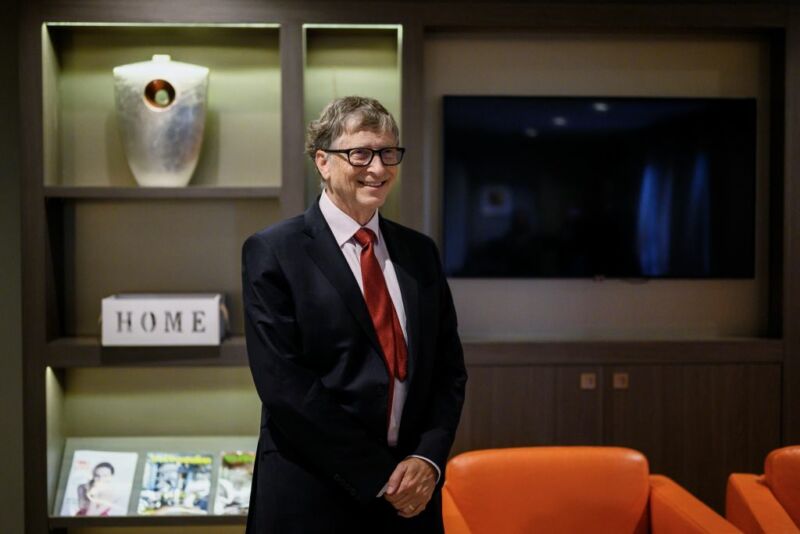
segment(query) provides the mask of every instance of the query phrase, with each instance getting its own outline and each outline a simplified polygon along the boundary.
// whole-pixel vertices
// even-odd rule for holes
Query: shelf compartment
[[[402,25],[347,25],[305,24],[303,28],[304,38],[304,125],[316,119],[326,104],[335,98],[351,95],[366,96],[377,98],[400,123],[401,114],[401,63]],[[314,201],[320,190],[320,178],[312,162],[307,158],[306,183],[306,205]],[[400,181],[380,212],[389,218],[397,220],[399,216]]]
[[[281,141],[279,29],[275,24],[208,25],[178,24],[69,24],[49,23],[42,26],[44,184],[68,186],[133,186],[135,181],[129,169],[117,127],[112,70],[115,66],[148,60],[155,54],[170,54],[173,60],[207,66],[210,71],[204,139],[199,161],[190,183],[203,186],[278,186],[281,182]]]
[[[186,199],[279,199],[281,190],[279,186],[249,187],[226,187],[208,186],[170,187],[159,188],[147,187],[103,187],[81,186],[46,186],[44,190],[45,198],[114,200],[165,199],[175,200]]]
[[[50,238],[56,243],[61,243],[54,254],[53,267],[56,272],[56,294],[61,301],[50,305],[50,309],[59,315],[49,338],[92,336],[99,335],[98,319],[103,298],[120,293],[180,293],[219,292],[224,294],[230,315],[229,333],[244,332],[241,293],[241,248],[248,236],[281,219],[281,207],[278,199],[248,198],[197,198],[190,202],[180,199],[164,199],[136,202],[121,198],[82,198],[72,201],[49,199],[48,216],[53,219]]]
[[[48,520],[52,528],[134,526],[173,526],[240,525],[246,522],[246,515],[219,515],[213,513],[217,494],[221,463],[221,452],[226,451],[256,451],[257,435],[147,436],[133,435],[129,436],[103,436],[69,437],[64,439],[62,450],[53,453],[61,458],[59,465],[53,465],[51,476],[57,478],[53,480],[55,492],[51,500],[51,515]],[[141,515],[137,513],[141,488],[148,452],[209,453],[212,457],[208,515]],[[126,516],[96,517],[60,516],[74,454],[78,450],[89,450],[119,452],[132,452],[138,455],[135,467],[131,474],[133,478],[132,487]]]
[[[120,367],[142,366],[244,366],[248,364],[244,336],[232,336],[225,338],[220,346],[107,347],[100,344],[99,337],[85,337],[59,338],[48,343],[46,365],[56,368],[122,366]]]

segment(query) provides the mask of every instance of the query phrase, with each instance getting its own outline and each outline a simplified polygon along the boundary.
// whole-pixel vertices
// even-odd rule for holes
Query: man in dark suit
[[[246,341],[251,372],[262,403],[262,420],[247,529],[248,534],[442,532],[440,491],[443,472],[460,416],[467,378],[452,299],[434,242],[426,236],[381,217],[378,212],[395,181],[404,150],[398,146],[399,134],[394,118],[373,98],[347,97],[331,102],[308,128],[307,150],[323,180],[324,190],[306,213],[257,232],[244,242],[242,264]]]

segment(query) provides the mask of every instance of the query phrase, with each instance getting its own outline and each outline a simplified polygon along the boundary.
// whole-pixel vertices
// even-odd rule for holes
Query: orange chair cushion
[[[450,498],[447,505],[457,508],[471,534],[493,533],[516,534],[591,532],[597,534],[646,532],[646,519],[649,489],[648,466],[646,458],[640,453],[629,449],[609,447],[537,447],[473,451],[456,456],[448,463],[445,486]]]
[[[767,486],[762,476],[740,473],[734,473],[729,476],[726,491],[726,518],[746,534],[780,533],[785,534],[800,534],[800,530],[794,524],[792,520]]]
[[[660,475],[650,475],[651,486],[650,499],[651,529],[652,534],[742,534],[740,530],[731,524],[681,486],[666,476]]]
[[[792,519],[796,525],[800,527],[800,446],[790,446],[772,451],[766,458],[764,479],[772,492]]]

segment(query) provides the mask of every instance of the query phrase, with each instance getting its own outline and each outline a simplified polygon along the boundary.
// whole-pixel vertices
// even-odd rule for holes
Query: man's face
[[[375,154],[369,165],[364,167],[354,167],[347,161],[347,154],[318,152],[316,156],[316,163],[326,183],[326,189],[332,201],[352,218],[361,224],[367,223],[376,210],[384,204],[397,176],[398,166],[385,166],[381,161],[379,155]],[[359,130],[349,133],[344,133],[332,143],[331,149],[348,149],[362,147],[377,149],[397,146],[397,139],[389,132],[377,132],[366,130]]]

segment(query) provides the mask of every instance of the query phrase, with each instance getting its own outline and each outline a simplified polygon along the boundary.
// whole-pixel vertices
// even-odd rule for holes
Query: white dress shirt
[[[360,255],[362,248],[354,238],[354,235],[362,226],[343,211],[330,200],[326,191],[320,195],[319,207],[363,294],[363,284]],[[378,238],[373,246],[376,258],[382,270],[390,296],[404,336],[407,341],[406,316],[401,293],[395,270],[380,230],[378,210],[364,226],[373,231]],[[396,446],[401,422],[401,417],[407,394],[407,380],[401,382],[395,378],[392,403],[392,409],[387,434],[387,441],[390,446]],[[441,469],[428,458],[412,455],[428,462],[434,467],[437,473],[437,482],[441,475]]]

